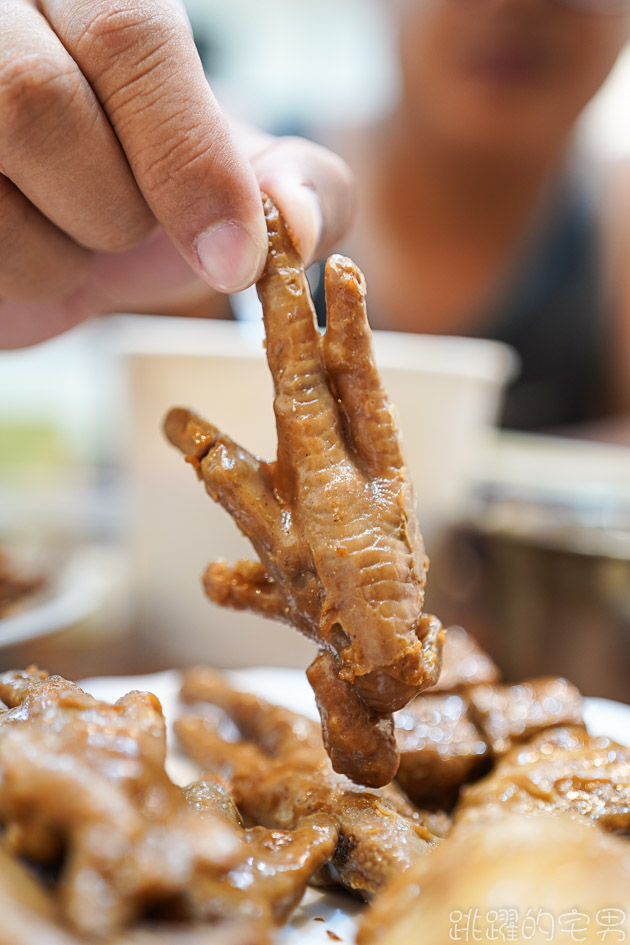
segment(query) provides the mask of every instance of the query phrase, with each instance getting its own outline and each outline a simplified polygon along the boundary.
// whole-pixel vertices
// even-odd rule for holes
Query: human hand
[[[267,235],[260,197],[260,185],[279,203],[306,260],[328,248],[347,228],[353,207],[350,174],[341,160],[316,145],[297,139],[279,139],[231,126],[218,107],[204,74],[180,0],[122,0],[114,5],[103,0],[41,0],[37,7],[27,0],[0,0],[3,24],[0,55],[0,346],[14,347],[42,340],[96,314],[119,310],[151,310],[151,305],[184,295],[203,283],[218,291],[235,292],[253,283],[263,270],[267,249]]]

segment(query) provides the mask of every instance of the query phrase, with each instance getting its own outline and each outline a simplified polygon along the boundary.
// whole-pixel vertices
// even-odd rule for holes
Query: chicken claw
[[[181,696],[190,709],[177,720],[175,727],[182,749],[203,768],[223,774],[230,782],[237,804],[250,821],[276,831],[294,831],[294,835],[312,829],[317,820],[334,824],[337,833],[328,862],[317,879],[327,885],[338,884],[367,900],[371,898],[394,876],[408,868],[417,858],[427,855],[438,842],[432,826],[435,820],[412,806],[394,784],[378,790],[364,790],[334,771],[323,747],[318,726],[309,719],[250,694],[233,689],[221,675],[209,669],[198,668],[185,672]],[[235,724],[241,737],[239,741],[226,741],[221,735],[216,716],[207,714],[208,705],[221,709]]]
[[[381,786],[393,779],[399,762],[391,714],[438,679],[443,631],[437,618],[422,615],[427,562],[415,512],[413,489],[403,460],[396,420],[375,364],[365,306],[365,282],[359,269],[345,257],[331,256],[326,266],[327,334],[319,335],[303,265],[277,208],[267,197],[263,198],[269,235],[269,258],[258,288],[264,315],[267,357],[275,388],[274,406],[278,438],[277,460],[268,463],[253,456],[205,421],[180,408],[170,411],[165,422],[166,436],[193,463],[209,494],[229,512],[258,554],[259,562],[211,563],[203,579],[206,592],[213,601],[239,609],[247,609],[290,623],[316,643],[321,652],[307,673],[319,706],[325,743],[335,769],[368,786]]]
[[[159,702],[151,693],[130,692],[112,705],[94,699],[73,683],[32,668],[25,671],[11,671],[0,675],[0,697],[9,708],[0,713],[0,825],[4,828],[4,848],[38,863],[61,862],[59,884],[60,912],[83,939],[116,934],[141,916],[146,908],[176,898],[185,899],[189,887],[199,874],[223,875],[246,855],[242,838],[225,820],[215,816],[202,817],[187,802],[182,790],[168,779],[164,766],[166,751],[166,727]]]

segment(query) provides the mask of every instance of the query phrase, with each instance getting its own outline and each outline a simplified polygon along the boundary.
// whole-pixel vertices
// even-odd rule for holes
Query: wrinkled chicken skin
[[[231,782],[237,804],[247,817],[256,823],[275,829],[298,829],[316,814],[325,816],[338,830],[338,841],[329,863],[319,878],[325,883],[335,882],[365,898],[369,898],[382,888],[389,878],[426,853],[436,841],[420,815],[392,784],[378,792],[361,789],[334,771],[322,745],[320,728],[308,719],[253,696],[233,690],[216,672],[199,668],[185,674],[182,697],[186,703],[209,703],[220,707],[236,724],[243,738],[242,742],[228,742],[218,735],[216,718],[197,705],[176,722],[176,732],[185,751],[203,767],[221,771]]]
[[[321,652],[307,673],[320,709],[324,740],[334,768],[359,783],[378,787],[391,781],[399,764],[391,713],[405,705],[418,691],[437,682],[443,633],[438,619],[422,615],[427,561],[416,519],[413,491],[403,461],[396,422],[375,365],[365,309],[365,284],[361,273],[346,257],[331,256],[326,267],[328,328],[323,340],[318,332],[304,268],[275,205],[264,198],[270,245],[267,266],[257,287],[264,311],[267,356],[275,387],[274,406],[278,438],[277,460],[269,463],[255,458],[210,424],[184,409],[172,409],[165,421],[165,434],[195,467],[209,494],[229,512],[256,550],[259,562],[211,563],[203,579],[206,592],[214,602],[288,622],[316,642]]]
[[[516,745],[502,758],[487,777],[465,789],[456,816],[456,823],[490,823],[506,811],[539,815],[566,813],[577,818],[595,821],[605,829],[622,832],[630,831],[630,748],[622,746],[608,738],[591,736],[581,727],[560,727],[544,731],[524,744]]]
[[[204,780],[185,788],[187,801],[197,811],[223,817],[237,829],[246,846],[245,854],[224,876],[198,875],[189,892],[190,899],[198,905],[198,913],[206,918],[241,920],[246,917],[280,924],[286,921],[302,898],[309,880],[330,858],[336,846],[338,835],[337,827],[327,817],[315,815],[302,821],[294,830],[272,830],[262,827],[244,829],[230,790],[217,778]]]
[[[231,827],[218,817],[201,817],[187,803],[183,791],[169,780],[164,768],[166,746],[165,725],[158,700],[149,693],[131,692],[112,705],[97,701],[71,682],[33,670],[0,675],[0,696],[10,708],[0,714],[0,824],[4,824],[8,843],[14,852],[43,863],[64,853],[60,890],[63,912],[71,926],[84,935],[108,936],[131,922],[151,904],[183,896],[198,871],[225,872],[239,857],[243,844]]]

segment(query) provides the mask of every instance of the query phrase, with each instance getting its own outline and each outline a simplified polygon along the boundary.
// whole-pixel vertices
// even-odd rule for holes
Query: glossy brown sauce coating
[[[426,854],[437,841],[421,811],[415,809],[394,784],[378,790],[363,789],[334,771],[323,746],[319,727],[310,720],[251,695],[234,690],[217,672],[199,668],[185,674],[182,696],[192,709],[176,723],[176,732],[184,748],[202,767],[221,771],[231,783],[238,806],[252,822],[276,829],[294,829],[316,814],[326,816],[339,833],[336,847],[319,878],[321,882],[338,884],[364,898],[371,898],[396,873],[407,868],[415,859]],[[219,735],[216,720],[203,711],[203,702],[219,706],[236,724],[242,736],[242,741],[228,742]]]
[[[395,715],[396,737],[402,759],[396,779],[417,805],[449,811],[456,802],[461,788],[483,776],[491,766],[491,760],[505,754],[513,743],[523,742],[540,732],[561,725],[582,725],[583,698],[576,688],[561,677],[543,677],[512,685],[459,685],[456,692],[440,693],[435,689],[420,696]],[[457,645],[464,643],[468,649],[468,642],[460,639]]]
[[[73,931],[64,920],[57,897],[53,891],[38,880],[24,864],[6,853],[0,845],[0,945],[89,945],[97,942],[101,945],[271,945],[271,939],[264,925],[257,921],[240,920],[235,922],[229,920],[211,926],[194,922],[143,923],[108,937],[90,936],[88,940],[83,934]]]
[[[456,801],[462,785],[481,776],[491,766],[488,745],[479,729],[471,717],[467,700],[460,695],[453,693],[444,695],[428,693],[419,697],[395,715],[396,735],[401,761],[397,775],[397,781],[413,801],[420,806],[450,811]]]
[[[479,820],[486,822],[500,816],[503,811],[542,815],[563,812],[580,819],[592,820],[608,830],[623,832],[630,830],[630,748],[622,746],[607,738],[589,736],[583,727],[561,727],[546,730],[521,745],[515,745],[498,763],[490,775],[464,790],[456,821],[473,822]]]
[[[580,694],[563,679],[547,678],[511,686],[465,687],[456,693],[424,694],[398,714],[397,734],[403,752],[431,769],[425,780],[444,803],[461,762],[491,742],[496,765],[490,775],[463,789],[452,823],[443,811],[421,811],[393,784],[376,791],[360,787],[333,770],[316,723],[231,687],[215,671],[195,670],[185,676],[183,694],[191,709],[177,723],[178,736],[191,755],[212,772],[183,791],[171,783],[164,770],[165,728],[158,700],[146,693],[130,693],[113,706],[96,701],[72,683],[33,668],[0,676],[0,695],[7,708],[0,711],[0,824],[5,829],[0,854],[0,944],[83,945],[88,940],[110,945],[202,945],[268,945],[272,924],[284,922],[301,898],[307,883],[336,884],[368,900],[383,893],[365,919],[359,940],[408,945],[406,917],[423,916],[423,940],[432,941],[431,908],[445,893],[486,895],[509,868],[510,882],[540,882],[538,891],[558,890],[542,867],[532,873],[523,868],[533,836],[547,843],[547,854],[537,862],[567,864],[576,831],[555,824],[563,818],[591,825],[582,836],[583,855],[609,879],[599,890],[620,889],[630,876],[627,841],[600,841],[599,827],[625,836],[630,830],[630,750],[606,738],[589,736],[582,725],[556,726],[557,719],[580,713]],[[46,863],[63,853],[58,881],[43,883],[19,862]],[[233,719],[241,740],[224,740],[214,706]],[[512,863],[510,849],[518,843],[518,858]],[[154,917],[145,923],[147,905]]]
[[[328,862],[336,846],[338,835],[335,825],[324,814],[307,818],[293,830],[274,830],[260,826],[245,828],[228,784],[217,776],[206,776],[203,780],[186,787],[185,792],[187,803],[202,814],[218,815],[235,827],[246,849],[231,869],[218,876],[208,873],[197,878],[189,893],[196,903],[198,914],[217,921],[250,919],[281,924],[287,920],[302,898],[309,880]]]
[[[494,755],[504,754],[513,744],[528,740],[539,732],[552,727],[566,725],[582,725],[583,699],[576,687],[562,677],[542,677],[507,686],[480,685],[469,688],[466,693],[473,717],[482,730]]]
[[[0,904],[11,901],[0,923],[0,945],[33,942],[42,945],[95,941],[114,943],[215,941],[231,945],[267,942],[271,924],[284,922],[299,902],[310,879],[326,865],[337,845],[338,829],[325,814],[304,818],[293,830],[245,829],[227,785],[214,775],[183,790],[170,781],[165,771],[166,729],[159,702],[151,693],[131,692],[112,705],[94,699],[74,684],[31,667],[28,671],[0,675],[0,693],[7,708],[0,712]],[[53,869],[46,886],[25,871],[17,857],[27,864]],[[150,930],[138,926],[149,911],[155,920]],[[170,933],[168,922],[183,923]]]
[[[581,722],[582,700],[575,687],[562,678],[542,678],[510,686],[477,685],[459,687],[459,693],[440,696],[425,693],[400,713],[406,746],[419,763],[427,751],[434,757],[443,738],[448,741],[449,732],[465,718],[472,720],[479,735],[486,743],[495,768],[485,777],[461,788],[452,826],[444,842],[393,880],[362,920],[357,940],[360,945],[416,945],[420,928],[424,944],[441,945],[450,938],[463,940],[466,927],[447,920],[477,916],[469,930],[471,939],[496,938],[496,926],[483,927],[486,917],[506,915],[506,890],[510,907],[521,920],[532,912],[531,902],[545,902],[545,925],[533,936],[525,925],[522,940],[559,941],[566,930],[555,924],[560,916],[573,916],[578,901],[583,914],[602,916],[612,901],[625,905],[630,874],[630,846],[626,838],[630,830],[630,750],[606,738],[589,736]],[[584,941],[600,942],[602,930],[591,921],[590,928],[579,932]],[[436,710],[440,699],[459,699],[453,704],[450,723]],[[615,915],[622,918],[622,937],[630,931],[627,912],[617,907]],[[577,723],[558,726],[559,720]]]
[[[479,646],[474,637],[463,628],[458,626],[450,626],[446,632],[442,654],[441,671],[437,683],[431,687],[431,692],[452,692],[479,684],[497,684],[501,677],[499,669],[489,655]]]
[[[63,855],[59,884],[62,913],[69,926],[87,937],[112,935],[136,920],[150,903],[183,895],[199,870],[222,871],[238,858],[242,843],[233,830],[217,817],[200,818],[187,804],[182,790],[170,781],[165,771],[166,731],[159,701],[149,693],[131,692],[112,705],[94,699],[73,683],[56,676],[49,677],[34,668],[25,672],[11,672],[0,675],[0,694],[9,708],[0,715],[0,823],[5,827],[5,841],[10,850],[40,864]]]

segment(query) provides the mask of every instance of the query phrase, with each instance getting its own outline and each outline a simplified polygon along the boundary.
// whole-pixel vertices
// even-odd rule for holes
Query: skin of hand
[[[279,203],[305,259],[326,251],[345,231],[352,216],[354,197],[351,176],[344,162],[324,149],[298,138],[279,139],[230,124],[219,108],[206,79],[181,0],[49,0],[0,0],[0,348],[28,345],[62,332],[90,316],[120,310],[163,311],[207,286],[219,292],[237,292],[252,284],[263,270],[267,252],[267,235],[260,197],[261,186]]]

